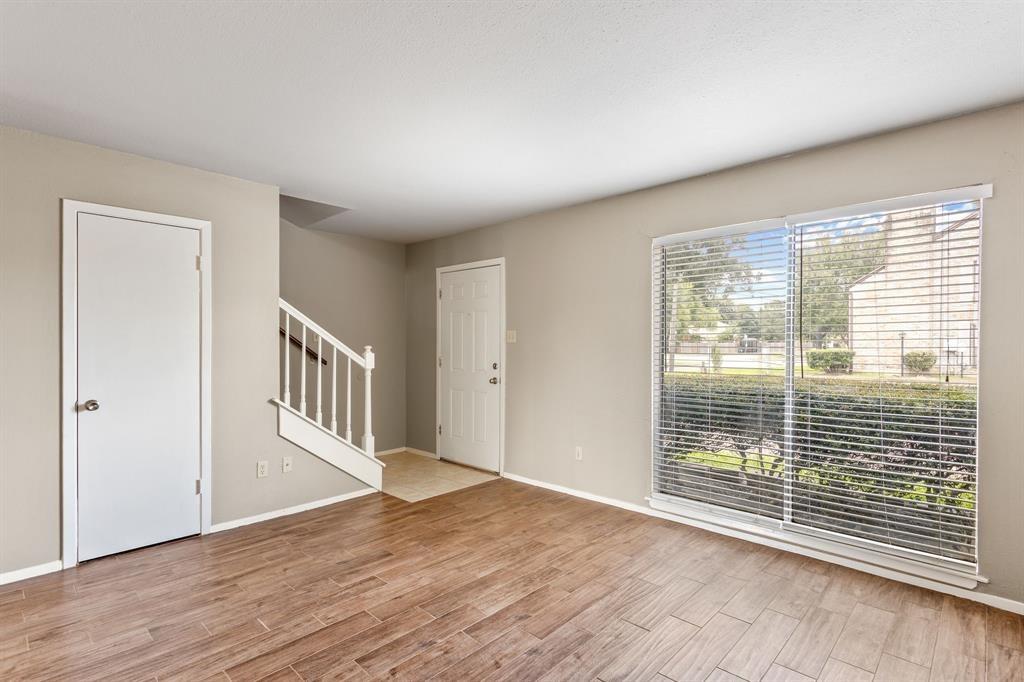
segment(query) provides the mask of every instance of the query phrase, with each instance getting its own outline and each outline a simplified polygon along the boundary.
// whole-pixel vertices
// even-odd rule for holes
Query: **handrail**
[[[301,349],[302,347],[302,343],[300,339],[294,335],[287,332],[285,328],[279,328],[280,336],[287,336],[291,345]],[[326,359],[310,348],[306,348],[306,352],[307,358],[312,362],[316,362],[318,359],[321,364],[326,366],[328,364]]]
[[[340,341],[300,311],[290,304],[286,302],[283,298],[279,298],[279,302],[280,308],[299,321],[308,329],[312,331],[326,342],[334,346],[340,351],[353,360],[353,362],[361,367],[365,368],[366,364],[364,358],[345,344]]]
[[[279,307],[284,313],[284,328],[279,331],[287,340],[283,347],[282,366],[283,370],[281,403],[310,423],[322,428],[354,447],[352,440],[352,369],[353,363],[364,371],[364,425],[361,450],[370,457],[374,457],[375,447],[372,426],[372,372],[375,367],[375,356],[370,346],[364,347],[364,352],[360,355],[337,339],[293,306],[279,298]],[[289,345],[297,345],[305,355],[315,360],[315,380],[314,417],[307,413],[307,363],[300,361],[299,401],[297,410],[291,405],[291,389]],[[339,352],[348,358],[342,363],[346,366],[345,387],[345,408],[344,437],[338,432],[338,376]],[[327,381],[327,395],[330,399],[329,430],[324,424],[324,383],[322,367],[327,365],[323,346],[326,341],[332,360]],[[291,334],[293,319],[301,328],[301,339]],[[315,349],[307,342],[307,330],[314,334]]]

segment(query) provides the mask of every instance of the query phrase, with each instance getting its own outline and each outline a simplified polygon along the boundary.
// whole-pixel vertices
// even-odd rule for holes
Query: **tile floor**
[[[496,479],[496,475],[444,461],[438,460],[408,452],[379,456],[386,464],[383,475],[383,492],[409,502],[414,502],[451,492]]]

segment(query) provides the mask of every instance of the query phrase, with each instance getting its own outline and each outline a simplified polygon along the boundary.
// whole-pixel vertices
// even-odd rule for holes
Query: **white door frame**
[[[497,266],[499,275],[499,368],[498,372],[499,386],[499,475],[504,475],[505,449],[506,360],[506,290],[505,257],[495,258],[436,268],[435,289],[441,291],[441,277],[443,273]],[[441,344],[441,313],[440,297],[435,299],[436,322],[435,358],[436,382],[435,455],[441,459],[441,438],[438,428],[441,424],[441,368],[436,361]]]
[[[196,230],[200,232],[201,309],[200,390],[200,518],[202,535],[210,532],[212,505],[212,439],[211,435],[212,355],[212,252],[211,225],[208,221],[64,199],[62,203],[61,364],[61,474],[62,520],[61,560],[64,569],[78,565],[78,440],[77,417],[78,375],[78,317],[77,302],[78,258],[77,219],[79,212]]]

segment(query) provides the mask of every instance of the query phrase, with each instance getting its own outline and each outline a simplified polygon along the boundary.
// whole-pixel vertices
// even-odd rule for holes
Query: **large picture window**
[[[979,267],[983,186],[951,191],[656,240],[653,250],[654,392],[653,495],[719,514],[922,560],[973,567],[976,562],[977,471],[977,387],[979,352]]]

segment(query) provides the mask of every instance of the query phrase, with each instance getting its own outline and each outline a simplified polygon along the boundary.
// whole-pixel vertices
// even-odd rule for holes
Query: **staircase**
[[[272,402],[278,406],[278,435],[378,490],[382,487],[383,463],[374,456],[374,439],[372,428],[371,378],[374,367],[374,355],[370,346],[366,346],[362,355],[351,349],[284,300],[279,299],[282,322],[281,328],[282,342],[281,393]],[[355,405],[363,414],[363,429],[359,447],[353,440],[353,378],[364,383],[363,400]],[[344,409],[344,428],[339,430],[338,409]],[[339,366],[343,374],[339,395]]]

